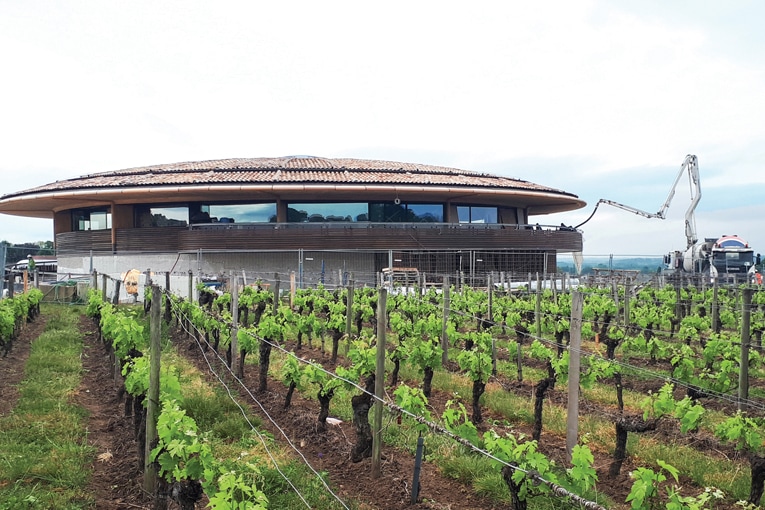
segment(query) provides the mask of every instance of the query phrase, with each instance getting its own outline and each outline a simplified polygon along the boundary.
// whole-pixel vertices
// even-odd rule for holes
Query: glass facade
[[[368,204],[364,203],[289,203],[287,211],[287,221],[296,223],[313,222],[353,222],[368,221]]]
[[[208,204],[192,203],[184,206],[167,206],[135,205],[135,223],[136,227],[186,226],[190,224],[225,223],[264,223],[276,221],[276,203],[254,204]]]
[[[407,221],[416,222],[439,223],[444,222],[444,206],[441,204],[406,204],[407,216]]]
[[[458,206],[457,209],[459,223],[477,223],[496,224],[498,221],[498,212],[497,207],[475,206]]]
[[[445,205],[438,203],[410,203],[390,201],[386,202],[355,202],[339,203],[317,202],[287,203],[287,222],[295,223],[332,222],[413,223],[445,223]],[[218,203],[194,203],[179,205],[135,205],[135,227],[186,226],[192,224],[225,223],[275,223],[277,219],[277,206],[275,202],[234,204]],[[102,208],[72,210],[73,231],[111,229],[111,211]],[[461,205],[456,207],[459,223],[477,223],[496,224],[498,220],[498,207]]]
[[[83,209],[72,211],[72,230],[75,231],[100,230],[111,229],[111,214],[109,210],[105,209]]]
[[[290,203],[288,207],[287,222],[368,222],[380,223],[401,222],[434,222],[438,223],[444,221],[444,204],[412,204],[389,202],[355,203]]]
[[[410,204],[390,202],[374,202],[369,204],[369,221],[377,223],[443,223],[444,219],[444,204]]]
[[[276,222],[276,203],[266,203],[264,204],[223,204],[194,205],[189,208],[191,214],[191,223],[261,223]],[[193,214],[199,214],[199,216],[193,216]]]
[[[188,224],[189,216],[189,212],[187,207],[152,207],[149,209],[151,217],[151,226],[161,227],[168,226],[185,226]]]

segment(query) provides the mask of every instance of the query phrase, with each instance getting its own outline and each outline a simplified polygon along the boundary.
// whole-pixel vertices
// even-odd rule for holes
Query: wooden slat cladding
[[[312,250],[397,249],[432,250],[477,249],[529,251],[538,250],[571,252],[582,250],[582,237],[579,232],[566,230],[528,230],[485,225],[479,226],[460,224],[448,225],[376,224],[372,225],[334,224],[270,224],[266,225],[218,225],[194,229],[169,227],[125,229],[118,229],[116,235],[116,252],[169,252],[202,250],[294,250],[299,248]],[[111,251],[109,231],[71,232],[56,235],[58,253],[69,254],[96,251]]]
[[[148,227],[145,228],[117,229],[116,236],[117,252],[175,252],[179,250],[179,235],[187,230],[185,227]]]
[[[179,248],[178,233],[186,229],[182,227],[157,227],[149,228],[117,229],[115,238],[116,242],[114,252],[176,252]],[[92,252],[101,253],[105,252],[112,253],[111,230],[98,230],[94,231],[85,231],[61,233],[56,235],[56,245],[57,253],[67,255]]]
[[[111,230],[96,230],[94,231],[64,232],[56,234],[56,251],[60,254],[70,254],[95,252],[102,252],[112,253]]]
[[[479,227],[461,224],[432,226],[428,225],[383,225],[365,226],[326,224],[288,224],[276,226],[263,226],[239,228],[187,230],[180,234],[180,251],[199,249],[224,249],[239,250],[278,249],[416,249],[439,250],[484,248],[491,249],[582,251],[582,238],[580,232],[563,230],[522,230],[497,226],[483,226]]]

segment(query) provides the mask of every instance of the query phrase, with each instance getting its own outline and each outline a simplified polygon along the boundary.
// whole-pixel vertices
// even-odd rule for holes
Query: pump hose
[[[593,211],[588,218],[581,223],[575,226],[574,228],[577,229],[592,219],[592,218],[597,210],[602,201],[603,200],[599,200],[595,207]]]

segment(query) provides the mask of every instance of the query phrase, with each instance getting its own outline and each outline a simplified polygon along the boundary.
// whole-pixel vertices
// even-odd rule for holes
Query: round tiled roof
[[[552,192],[573,196],[568,193],[522,180],[440,166],[377,160],[338,158],[333,159],[310,156],[288,156],[277,158],[239,158],[155,165],[86,175],[76,178],[59,181],[19,192],[6,195],[2,198],[32,193],[91,188],[196,184],[267,183],[331,183],[436,185],[513,188]]]
[[[287,188],[301,187],[306,191],[313,189],[347,188],[382,189],[389,187],[397,191],[416,190],[425,194],[429,188],[457,192],[461,189],[481,193],[499,193],[530,197],[534,195],[544,196],[548,204],[551,200],[558,202],[555,210],[569,210],[581,207],[585,204],[574,194],[523,180],[441,166],[389,161],[346,158],[327,158],[300,155],[272,158],[239,158],[154,165],[86,175],[4,195],[0,199],[0,212],[21,213],[12,203],[20,201],[38,201],[40,211],[53,202],[44,202],[43,197],[73,197],[75,193],[87,203],[87,199],[113,200],[118,188],[123,195],[128,190],[137,193],[142,189],[150,188],[159,194],[163,189],[181,191],[201,186],[213,193],[216,189],[247,188],[253,190],[267,186]],[[26,211],[32,211],[27,203]],[[531,199],[528,204],[534,206]]]

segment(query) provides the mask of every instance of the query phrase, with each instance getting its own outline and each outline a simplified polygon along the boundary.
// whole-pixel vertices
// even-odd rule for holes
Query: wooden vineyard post
[[[424,439],[421,434],[418,437],[416,449],[412,488],[410,500],[411,504],[416,504],[419,496],[419,484],[422,461],[424,446]]]
[[[9,298],[13,298],[14,296],[15,275],[12,273],[8,273],[7,280],[8,299]]]
[[[193,296],[193,274],[191,270],[189,270],[188,277],[188,300],[190,304],[194,301]]]
[[[157,471],[150,459],[152,448],[157,440],[157,422],[159,407],[161,339],[161,295],[159,287],[152,285],[152,298],[150,312],[150,362],[149,385],[146,398],[147,406],[144,468],[144,478],[143,485],[145,492],[154,495],[157,483]]]
[[[716,277],[713,283],[713,295],[711,309],[712,330],[716,333],[720,333],[719,324],[719,320],[718,297],[718,282]]]
[[[345,348],[346,355],[350,351],[351,341],[351,333],[353,314],[354,283],[353,279],[349,279],[347,290],[346,305],[346,324],[345,328],[346,344],[346,350]]]
[[[107,300],[107,276],[106,274],[102,274],[102,301],[106,302]]]
[[[630,296],[632,285],[629,279],[628,279],[625,285],[624,306],[624,324],[625,328],[629,328],[630,324],[630,310],[629,306],[630,302]]]
[[[517,381],[521,383],[523,379],[522,358],[522,348],[521,343],[519,340],[516,344],[516,355]]]
[[[539,273],[536,273],[536,291],[535,312],[536,338],[540,340],[542,335],[541,326],[541,297],[542,295],[540,285],[540,280]]]
[[[231,311],[232,317],[231,340],[231,365],[229,368],[233,370],[236,376],[241,379],[243,376],[240,365],[238,362],[239,350],[238,346],[239,312],[239,293],[238,289],[239,285],[239,278],[232,273],[230,277],[231,287]]]
[[[492,312],[493,304],[493,278],[490,272],[487,276],[487,314],[486,318],[490,323],[493,322],[493,310]]]
[[[551,277],[551,284],[553,296],[553,302],[557,304],[558,300],[557,298],[558,292],[558,279],[557,277],[558,273],[553,273]]]
[[[296,290],[297,286],[296,275],[293,270],[290,274],[290,308],[293,308],[296,295]]]
[[[743,290],[742,301],[741,338],[740,372],[739,373],[739,389],[738,410],[743,410],[744,406],[744,402],[748,399],[749,385],[749,376],[748,378],[749,362],[750,332],[750,323],[752,292],[752,288],[748,287]]]
[[[487,311],[487,315],[486,319],[491,326],[493,326],[493,276],[491,272],[487,276],[487,290],[488,296]],[[492,367],[492,375],[496,376],[497,372],[497,359],[496,340],[493,334],[492,337],[491,351]]]
[[[169,324],[171,319],[171,311],[170,290],[170,272],[168,271],[165,275],[165,289],[166,297],[165,302],[164,319],[165,323]]]
[[[278,273],[275,273],[274,276],[275,281],[274,282],[273,310],[273,314],[275,317],[278,313],[278,309],[280,297],[280,284],[281,284]]]
[[[383,401],[385,390],[385,378],[386,336],[387,312],[386,308],[387,304],[387,292],[385,288],[380,288],[379,291],[377,311],[377,344],[375,378],[375,395],[373,423],[372,468],[371,470],[372,478],[376,479],[381,477],[381,455],[382,435]]]
[[[92,288],[97,291],[98,289],[98,274],[96,270],[93,270],[92,274],[91,285]]]
[[[114,283],[114,293],[112,297],[112,304],[117,305],[119,302],[119,296],[121,284],[121,280],[116,280],[115,278]]]
[[[444,275],[442,288],[443,300],[442,329],[441,336],[442,358],[442,366],[446,366],[448,360],[449,340],[447,334],[448,317],[450,312],[449,277]]]
[[[581,337],[583,298],[581,291],[574,291],[572,294],[572,306],[570,328],[568,399],[567,433],[566,442],[566,458],[570,464],[572,457],[572,451],[578,440],[579,398],[579,390],[581,347]]]

